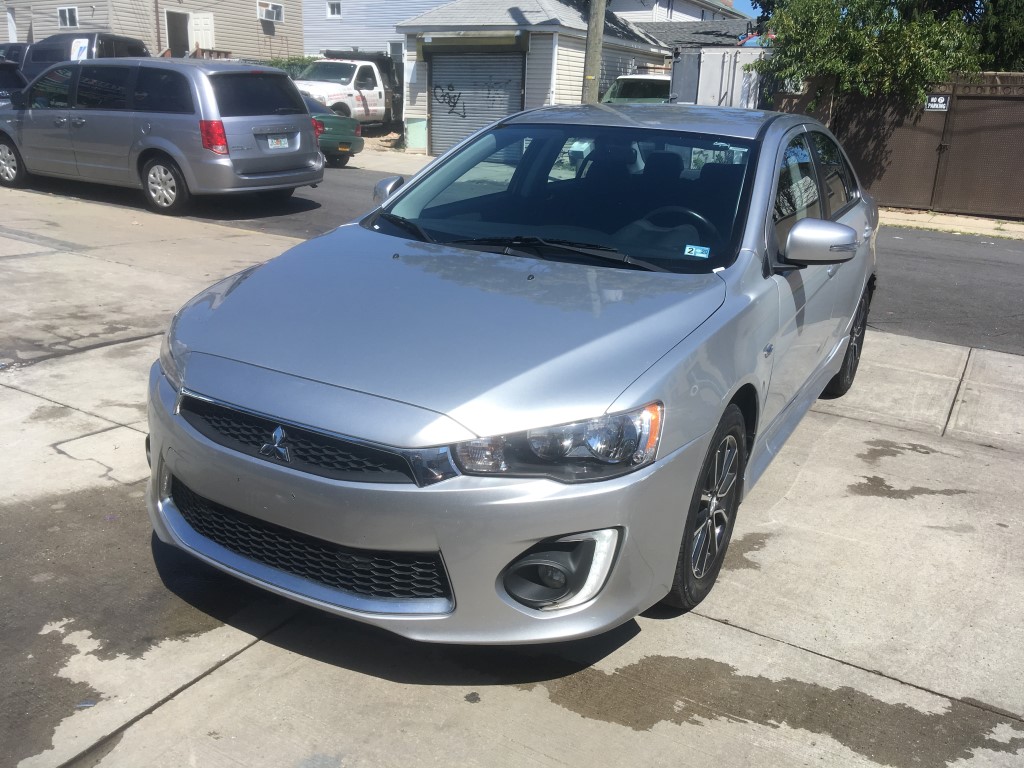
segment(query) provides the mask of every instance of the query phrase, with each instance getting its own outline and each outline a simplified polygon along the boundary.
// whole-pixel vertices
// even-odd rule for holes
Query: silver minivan
[[[12,104],[0,110],[0,186],[23,186],[31,173],[142,189],[148,206],[157,213],[174,214],[184,211],[193,195],[257,192],[286,199],[298,186],[314,186],[322,181],[324,165],[314,124],[296,87],[284,72],[273,68],[197,59],[121,58],[59,63],[44,72],[22,91],[12,94]]]

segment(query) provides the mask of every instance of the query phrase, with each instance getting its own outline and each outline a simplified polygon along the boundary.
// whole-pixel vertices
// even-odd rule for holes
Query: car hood
[[[411,405],[445,415],[477,435],[493,435],[592,417],[604,413],[626,387],[723,304],[726,286],[715,274],[681,275],[544,261],[411,241],[349,225],[296,247],[264,265],[224,281],[191,301],[176,319],[175,336],[187,349]]]
[[[295,83],[300,92],[307,92],[313,94],[334,94],[339,93],[345,89],[345,86],[329,81],[301,80],[296,80]]]

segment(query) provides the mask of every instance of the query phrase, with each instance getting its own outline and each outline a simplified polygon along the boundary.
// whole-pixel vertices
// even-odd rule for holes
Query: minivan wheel
[[[169,215],[181,214],[189,204],[191,196],[181,171],[173,161],[165,157],[154,157],[145,164],[142,175],[145,196],[148,207],[157,213]]]
[[[731,537],[741,497],[747,450],[744,416],[735,404],[730,404],[721,419],[702,466],[689,508],[672,586],[663,603],[687,611],[697,606],[709,593],[721,569]]]
[[[5,137],[0,139],[0,185],[8,187],[20,187],[25,185],[28,176],[19,152],[10,139]]]

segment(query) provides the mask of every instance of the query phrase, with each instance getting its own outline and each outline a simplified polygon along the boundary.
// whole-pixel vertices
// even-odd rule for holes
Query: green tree
[[[756,70],[779,81],[823,80],[832,83],[839,93],[856,92],[866,95],[896,95],[909,103],[922,101],[930,85],[947,81],[952,74],[978,72],[981,65],[978,35],[967,19],[968,6],[956,3],[952,12],[942,17],[933,9],[941,4],[928,0],[764,0],[775,3],[765,26],[775,34],[772,54],[753,65]]]
[[[981,46],[985,66],[997,71],[1024,72],[1024,0],[989,0],[985,5],[985,11],[980,23]]]

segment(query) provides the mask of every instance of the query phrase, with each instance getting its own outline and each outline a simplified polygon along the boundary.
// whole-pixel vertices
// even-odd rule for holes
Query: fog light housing
[[[543,541],[532,547],[507,566],[501,579],[504,589],[512,599],[530,608],[547,611],[572,607],[588,601],[598,594],[607,579],[616,550],[619,536],[617,529],[596,530]]]

